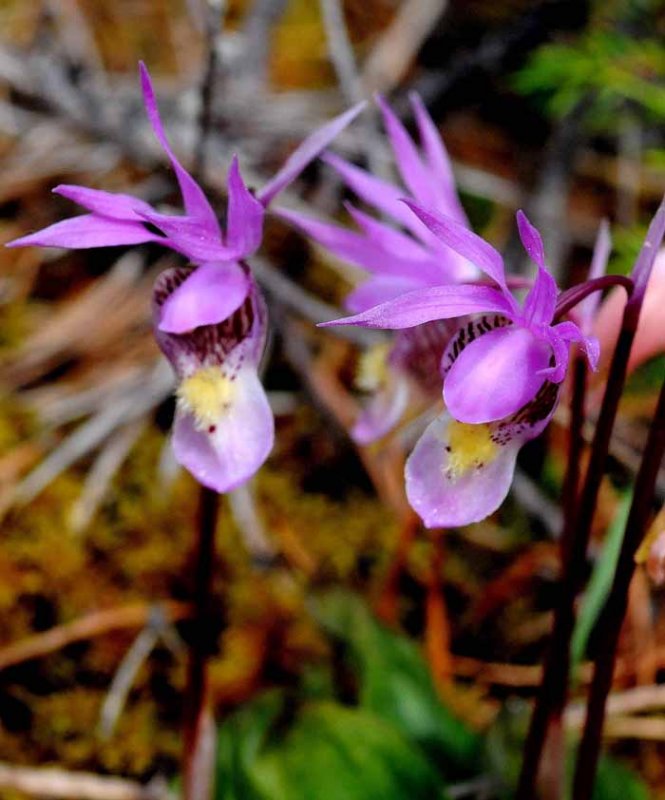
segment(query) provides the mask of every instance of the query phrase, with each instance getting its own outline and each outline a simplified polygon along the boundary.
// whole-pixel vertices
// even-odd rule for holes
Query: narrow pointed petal
[[[407,497],[411,506],[421,517],[426,527],[459,527],[485,519],[499,507],[507,495],[512,481],[516,458],[522,442],[515,440],[506,445],[487,443],[485,456],[475,461],[466,454],[458,454],[455,430],[456,422],[445,412],[429,425],[417,443],[406,464],[405,471]]]
[[[332,325],[358,325],[362,327],[393,329],[407,328],[434,320],[452,318],[470,314],[487,312],[507,315],[512,310],[503,295],[498,291],[489,287],[473,285],[446,285],[418,289],[356,315],[331,322],[320,323],[318,327],[328,327]]]
[[[539,266],[537,275],[533,285],[526,297],[524,303],[524,319],[535,324],[549,325],[553,318],[556,306],[558,291],[555,280],[544,267]]]
[[[444,399],[447,409],[456,420],[476,424],[502,419],[516,412],[532,399],[546,380],[540,372],[548,368],[552,352],[550,345],[545,341],[537,339],[527,329],[511,326],[491,331],[473,341],[463,350],[446,375],[444,383]]]
[[[597,370],[600,353],[600,345],[598,339],[594,336],[586,336],[577,325],[570,321],[565,321],[552,327],[551,331],[554,335],[559,337],[565,342],[576,342],[581,344],[585,351],[590,366],[593,371]]]
[[[167,333],[180,334],[204,325],[214,325],[226,319],[243,304],[250,290],[250,281],[247,274],[240,264],[233,262],[204,264],[193,271],[190,275],[165,301],[160,312],[159,329]]]
[[[560,336],[550,329],[548,333],[548,340],[552,349],[554,360],[554,364],[538,372],[541,376],[554,383],[561,383],[564,379],[566,375],[568,367],[570,354],[569,351],[569,344]]]
[[[383,98],[377,94],[377,102],[380,108],[399,172],[404,183],[415,198],[425,205],[434,205],[438,199],[436,193],[432,191],[432,175],[427,171],[417,150],[411,138],[403,125]]]
[[[522,210],[518,210],[516,215],[519,234],[523,245],[530,258],[540,267],[545,268],[545,259],[544,248],[541,236],[537,229],[531,224],[526,215]]]
[[[423,226],[400,201],[404,194],[403,189],[387,181],[383,180],[331,153],[326,153],[321,159],[333,168],[338,173],[345,183],[358,197],[378,210],[388,215],[418,235],[423,232]]]
[[[420,283],[426,283],[430,285],[440,285],[447,282],[458,283],[464,278],[472,279],[476,276],[474,267],[450,250],[446,253],[434,252],[414,239],[389,225],[374,218],[347,203],[345,207],[370,240],[380,246],[383,253],[390,254],[387,259],[382,256],[379,263],[382,271],[390,269],[393,274],[399,272],[405,276],[412,276]]]
[[[593,252],[592,261],[587,280],[592,280],[602,277],[606,274],[608,262],[612,247],[612,243],[609,225],[606,219],[603,219],[599,227]],[[581,328],[586,335],[590,334],[593,326],[593,320],[596,314],[601,298],[600,293],[596,292],[584,299],[578,306],[578,311]]]
[[[501,287],[509,301],[514,306],[514,301],[506,285],[503,260],[499,252],[482,238],[454,220],[432,209],[428,209],[408,199],[402,200],[437,238],[475,265],[489,276]]]
[[[239,170],[237,157],[233,157],[228,176],[228,199],[227,232],[226,244],[232,250],[236,250],[241,258],[253,254],[261,243],[265,211],[263,206],[246,187]]]
[[[345,203],[345,207],[354,220],[371,240],[380,244],[386,250],[400,257],[415,261],[420,260],[424,261],[433,260],[430,254],[423,245],[401,231],[367,214],[349,203]]]
[[[519,210],[516,215],[519,234],[524,247],[530,257],[538,267],[538,272],[533,286],[525,299],[524,306],[524,316],[527,321],[537,324],[549,325],[553,319],[558,291],[555,280],[546,269],[544,248],[541,236],[537,229],[532,225],[523,211]]]
[[[266,207],[275,196],[293,182],[308,165],[327,148],[337,135],[353,121],[363,109],[367,103],[362,102],[332,120],[306,138],[296,149],[277,173],[257,195],[258,200]]]
[[[176,458],[200,483],[220,493],[235,489],[254,475],[269,455],[274,441],[274,420],[266,395],[254,367],[250,365],[241,369],[234,381],[234,393],[229,407],[221,413],[212,429],[202,430],[197,428],[193,417],[181,409],[177,412],[173,435],[173,445]]]
[[[454,175],[450,158],[440,135],[419,94],[411,91],[409,98],[414,112],[422,146],[425,152],[434,180],[430,179],[438,198],[436,205],[459,223],[469,227],[467,216],[459,200],[457,193]]]
[[[360,313],[412,291],[419,286],[412,280],[395,276],[382,276],[375,278],[371,278],[352,291],[345,299],[344,304],[347,310],[355,314]]]
[[[7,247],[32,246],[55,247],[77,249],[122,245],[132,245],[161,239],[149,231],[142,223],[118,220],[99,216],[95,214],[89,214],[61,221],[42,230],[7,243]]]
[[[409,397],[409,389],[406,380],[397,379],[393,383],[374,395],[362,411],[351,431],[351,436],[356,443],[363,445],[370,444],[388,433],[400,420],[407,408]]]
[[[154,90],[149,73],[144,63],[139,63],[140,77],[145,109],[156,137],[170,161],[181,190],[184,204],[188,215],[197,219],[210,235],[222,238],[216,216],[201,187],[180,163],[168,142],[159,113]]]
[[[147,222],[153,225],[163,233],[163,238],[154,237],[165,246],[180,252],[195,263],[236,259],[242,255],[236,249],[224,246],[219,236],[211,235],[207,228],[202,226],[199,220],[188,217],[158,213],[154,211],[143,212],[139,215]]]
[[[294,225],[335,255],[342,259],[363,267],[371,272],[396,276],[418,274],[418,263],[394,255],[366,236],[341,226],[323,222],[296,212],[276,208],[274,213]]]
[[[643,301],[654,263],[665,234],[665,198],[663,200],[651,222],[643,245],[631,274],[634,284],[634,289],[628,303],[633,306],[639,306]]]
[[[136,216],[142,212],[152,212],[152,208],[147,202],[127,194],[114,193],[73,185],[61,184],[53,189],[52,192],[71,200],[89,211],[96,213],[103,216],[121,220],[140,221]]]

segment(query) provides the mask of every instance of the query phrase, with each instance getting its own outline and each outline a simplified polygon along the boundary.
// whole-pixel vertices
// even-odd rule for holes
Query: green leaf
[[[297,723],[288,734],[281,747],[266,755],[262,769],[281,778],[275,784],[285,786],[284,800],[369,800],[373,798],[420,798],[443,797],[439,776],[417,747],[406,740],[394,727],[367,711],[348,708],[328,701],[305,707]],[[271,800],[278,800],[278,795],[272,793]]]
[[[600,759],[592,800],[649,800],[650,793],[646,785],[630,770],[615,759],[605,756]]]
[[[594,566],[582,603],[571,642],[571,670],[575,670],[584,657],[589,637],[601,611],[610,590],[614,576],[624,531],[632,498],[632,491],[626,491],[621,499],[617,513],[612,523],[609,527],[601,553]]]
[[[327,629],[348,646],[351,660],[359,678],[359,704],[395,725],[406,737],[422,746],[441,768],[444,774],[452,772],[470,772],[477,768],[481,749],[481,737],[470,729],[442,703],[434,685],[428,668],[416,644],[379,623],[363,602],[355,595],[339,590],[319,597],[316,608],[319,618]]]
[[[407,797],[413,800],[444,800],[446,796],[439,775],[417,746],[409,742],[393,726],[366,710],[350,708],[328,701],[306,704],[292,720],[284,720],[289,709],[284,695],[273,692],[258,699],[229,718],[220,729],[216,800],[394,800]]]
[[[263,782],[260,773],[256,768],[256,762],[278,717],[282,714],[284,707],[284,695],[279,690],[265,693],[229,717],[219,728],[217,742],[218,749],[215,800],[261,800],[268,796],[263,793]]]
[[[586,101],[587,121],[596,127],[613,130],[631,105],[659,122],[665,117],[665,90],[661,82],[665,74],[665,52],[656,37],[635,39],[615,32],[592,30],[580,36],[571,44],[546,44],[536,50],[512,81],[517,91],[544,99],[548,111],[559,118],[570,112],[582,99]]]

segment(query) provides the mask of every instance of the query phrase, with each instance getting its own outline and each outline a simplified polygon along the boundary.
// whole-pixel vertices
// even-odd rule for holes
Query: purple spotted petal
[[[400,121],[389,106],[381,96],[377,95],[377,102],[381,110],[386,131],[388,135],[400,175],[404,183],[415,198],[425,205],[434,205],[437,200],[437,195],[432,189],[433,183],[432,176],[425,167],[413,141]]]
[[[78,249],[120,245],[132,245],[152,241],[157,241],[161,238],[148,231],[142,223],[125,221],[89,214],[58,222],[42,230],[7,243],[7,247],[32,246],[56,247]]]
[[[76,203],[86,209],[99,215],[121,220],[138,221],[137,214],[153,211],[152,207],[146,202],[130,195],[110,192],[73,185],[62,184],[52,189],[53,193],[60,195]]]
[[[236,371],[245,363],[251,363],[255,366],[259,364],[265,346],[267,312],[261,296],[249,275],[250,291],[246,300],[237,310],[218,324],[197,327],[188,332],[177,334],[164,332],[158,327],[162,317],[162,309],[169,299],[195,272],[189,268],[173,268],[163,271],[158,277],[153,288],[153,317],[155,324],[155,334],[158,345],[170,362],[180,381],[205,366],[223,365],[232,372]]]
[[[433,209],[426,208],[408,199],[402,200],[427,227],[439,239],[488,275],[502,288],[511,305],[515,305],[513,298],[506,286],[503,260],[499,252],[482,238],[451,218],[439,213]]]
[[[176,175],[181,190],[186,211],[189,216],[198,220],[202,227],[212,237],[221,238],[220,228],[215,214],[200,186],[184,168],[175,155],[167,139],[159,113],[154,90],[148,71],[144,63],[140,62],[139,66],[142,91],[146,111],[156,137],[170,161]]]
[[[397,379],[389,385],[375,394],[362,411],[351,431],[351,436],[357,444],[365,445],[377,440],[389,432],[399,421],[407,408],[409,399],[409,390],[407,381],[403,379]]]
[[[430,182],[436,201],[434,205],[464,226],[469,227],[468,220],[457,195],[455,180],[449,156],[437,129],[420,97],[416,92],[412,92],[409,96],[419,131],[420,139],[431,171]]]
[[[298,176],[315,158],[321,154],[343,129],[347,127],[366,105],[363,101],[327,123],[305,139],[296,149],[287,160],[281,169],[257,195],[258,200],[266,207],[275,196],[295,180]]]
[[[254,367],[249,365],[239,371],[234,382],[233,396],[229,407],[220,414],[212,431],[197,429],[193,417],[179,408],[176,415],[173,434],[173,446],[176,459],[202,484],[218,492],[228,492],[242,484],[254,475],[269,455],[274,441],[274,419],[266,396]]]
[[[405,469],[407,496],[410,503],[428,527],[446,527],[461,526],[482,520],[498,508],[508,492],[512,479],[517,453],[523,444],[541,434],[554,414],[560,394],[560,386],[546,382],[528,404],[509,417],[482,426],[466,425],[455,421],[447,411],[428,426],[408,460]]]
[[[167,333],[180,334],[204,325],[214,325],[226,319],[243,304],[250,290],[250,281],[246,272],[239,263],[232,262],[205,264],[195,269],[181,285],[173,291],[161,307],[159,329]]]
[[[510,304],[500,292],[489,287],[474,285],[445,285],[415,290],[354,316],[319,324],[320,328],[335,325],[358,325],[363,327],[393,329],[409,328],[429,321],[452,318],[470,314],[487,312],[508,315],[512,312]]]
[[[417,443],[406,463],[405,472],[407,497],[411,506],[421,517],[426,527],[431,528],[441,527],[446,528],[463,526],[486,518],[500,506],[508,493],[512,480],[516,458],[522,443],[519,439],[503,446],[496,445],[496,455],[492,461],[480,462],[460,474],[451,466],[456,455],[452,450],[449,429],[456,422],[445,412],[429,425]]]
[[[227,234],[226,243],[229,248],[238,252],[240,258],[251,255],[259,247],[262,237],[263,223],[265,212],[263,205],[257,200],[247,188],[240,174],[237,157],[234,156],[228,173],[228,195]]]
[[[547,370],[552,353],[550,345],[545,341],[538,339],[527,329],[511,326],[490,331],[471,342],[460,354],[446,375],[444,382],[444,401],[451,415],[458,421],[477,424],[501,419],[517,411],[532,399],[545,381],[541,371]]]
[[[344,304],[348,311],[357,314],[368,310],[378,305],[399,297],[417,288],[418,284],[412,280],[398,276],[382,276],[371,278],[352,291],[345,299]]]

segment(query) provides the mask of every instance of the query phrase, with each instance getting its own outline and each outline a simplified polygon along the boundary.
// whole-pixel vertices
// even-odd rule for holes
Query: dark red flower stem
[[[605,715],[606,701],[611,688],[618,642],[622,624],[627,608],[629,587],[635,568],[635,554],[644,536],[651,512],[657,476],[665,451],[665,382],[663,384],[636,480],[635,487],[613,584],[599,619],[598,627],[599,633],[597,656],[594,661],[594,669],[584,730],[578,752],[573,787],[573,800],[589,800],[592,794],[601,746],[601,738]]]
[[[562,318],[577,305],[592,293],[600,291],[616,286],[622,286],[630,296],[633,290],[634,285],[633,280],[629,277],[618,275],[606,275],[600,277],[588,280],[571,288],[564,291],[558,296],[554,316],[555,321]]]
[[[609,450],[610,438],[625,380],[628,360],[636,329],[633,306],[629,302],[624,313],[624,322],[612,360],[606,388],[597,424],[583,487],[574,513],[566,513],[562,538],[562,571],[558,603],[555,609],[553,628],[542,679],[524,749],[524,758],[515,800],[533,800],[536,796],[536,785],[548,728],[557,711],[564,708],[567,700],[570,665],[570,643],[575,621],[575,600],[584,582],[586,555],[594,512]]]
[[[583,428],[585,420],[585,405],[587,382],[587,360],[576,352],[572,365],[572,380],[567,461],[566,473],[562,490],[562,498],[563,506],[567,514],[574,514],[579,490],[581,461],[583,448]],[[562,539],[561,546],[562,562],[568,548]],[[573,529],[569,524],[568,528]]]
[[[207,780],[202,780],[199,771],[201,749],[205,746],[204,739],[205,718],[209,701],[207,690],[208,661],[214,647],[212,617],[212,585],[215,550],[215,536],[219,499],[219,495],[212,490],[201,486],[198,513],[198,529],[194,557],[194,569],[193,616],[190,631],[186,685],[184,699],[183,740],[183,800],[207,800],[206,794],[201,791],[201,785],[207,786]]]
[[[580,480],[580,469],[583,450],[583,429],[585,418],[585,406],[588,368],[586,359],[580,352],[576,352],[572,362],[572,376],[567,461],[565,476],[562,491],[562,503],[565,514],[564,528],[559,547],[561,564],[565,564],[573,544],[565,535],[573,536],[574,527],[568,519],[576,514]],[[559,800],[563,796],[565,780],[565,730],[563,722],[565,695],[560,693],[557,698],[561,705],[551,707],[545,730],[543,748],[543,767],[540,776],[536,776],[543,790],[543,800]]]

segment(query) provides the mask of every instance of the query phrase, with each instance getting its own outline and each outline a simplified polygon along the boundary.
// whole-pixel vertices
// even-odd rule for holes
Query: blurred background
[[[253,0],[206,3],[201,0],[0,0],[0,234],[4,242],[74,214],[72,203],[49,193],[60,182],[131,193],[166,207],[178,203],[176,187],[143,113],[137,71],[139,58],[150,67],[169,138],[185,164],[197,163],[206,190],[223,217],[226,170],[235,152],[251,185],[259,187],[307,133],[360,98],[381,91],[410,126],[408,92],[421,93],[453,158],[459,191],[473,227],[503,251],[514,274],[527,269],[515,238],[514,212],[523,207],[543,232],[548,260],[561,288],[585,277],[600,219],[610,219],[615,244],[609,271],[628,272],[665,187],[665,7],[660,0],[361,0]],[[408,427],[369,447],[356,447],[346,434],[363,400],[354,381],[364,340],[314,328],[358,280],[359,271],[339,263],[272,217],[261,254],[252,263],[268,297],[273,332],[264,377],[277,421],[276,449],[253,483],[225,499],[220,512],[211,685],[218,730],[217,798],[509,798],[550,625],[558,563],[559,502],[566,449],[567,411],[563,403],[546,437],[524,448],[512,493],[496,516],[443,536],[422,531],[403,497],[403,464],[414,438]],[[153,246],[68,252],[30,248],[0,252],[0,797],[168,797],[178,768],[197,488],[173,462],[167,439],[174,408],[172,378],[151,337],[150,294],[155,275],[180,259]],[[665,623],[661,593],[643,568],[634,579],[620,654],[597,798],[665,797]],[[575,646],[580,690],[587,679],[595,617],[607,587],[603,542],[617,536],[664,368],[665,331],[660,312],[665,266],[652,283],[652,305],[620,412],[594,533],[594,601],[586,604]],[[317,162],[285,196],[285,205],[343,221],[343,189],[331,171]],[[337,139],[334,150],[391,178],[391,156],[374,109]],[[200,147],[202,84],[212,90],[208,143]],[[582,717],[574,700],[567,720],[572,736]]]

